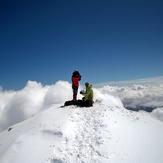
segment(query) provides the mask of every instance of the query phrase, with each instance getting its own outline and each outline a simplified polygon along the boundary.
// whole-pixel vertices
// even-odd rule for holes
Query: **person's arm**
[[[82,90],[81,92],[80,90],[80,94],[84,96],[85,96],[86,92],[87,91]]]

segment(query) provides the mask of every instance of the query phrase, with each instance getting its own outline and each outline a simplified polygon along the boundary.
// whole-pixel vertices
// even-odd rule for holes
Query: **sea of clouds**
[[[34,81],[28,81],[26,85],[23,89],[15,91],[16,90],[6,90],[0,89],[0,132],[17,123],[27,119],[35,115],[41,111],[46,109],[53,105],[58,105],[58,107],[64,104],[65,101],[72,99],[72,92],[71,83],[64,81],[59,81],[51,85],[42,85],[41,83]],[[122,106],[129,107],[134,107],[141,106],[152,107],[156,109],[151,114],[163,121],[163,84],[158,84],[156,85],[143,85],[121,86],[111,86],[109,85],[98,88],[94,88],[94,100],[102,103],[105,105],[124,107]],[[79,92],[83,88],[81,85]],[[81,95],[77,96],[81,99],[82,97]]]
[[[162,81],[156,82],[146,82],[140,83],[142,82],[136,84],[132,83],[125,83],[121,85],[115,86],[107,85],[103,86],[98,89],[102,94],[109,94],[114,96],[120,98],[125,108],[129,108],[132,110],[145,110],[152,111],[151,114],[161,121],[163,121],[163,83]]]
[[[163,107],[163,84],[152,85],[148,84],[146,85],[142,85],[132,84],[134,85],[124,86],[105,86],[101,88],[99,88],[100,92],[106,94],[111,94],[111,95],[119,97],[126,108],[127,107],[133,108],[140,107],[150,107],[152,108]]]

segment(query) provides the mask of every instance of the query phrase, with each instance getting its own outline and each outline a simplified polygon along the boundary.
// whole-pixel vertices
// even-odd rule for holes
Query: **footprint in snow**
[[[52,158],[51,163],[64,163],[62,160],[58,159],[53,159]]]
[[[53,130],[55,131],[51,130],[43,130],[42,132],[49,135],[54,136],[62,137],[63,135],[64,134],[60,131]]]

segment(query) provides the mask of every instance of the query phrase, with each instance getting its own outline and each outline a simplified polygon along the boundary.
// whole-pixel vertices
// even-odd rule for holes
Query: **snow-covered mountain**
[[[106,85],[102,87],[94,88],[95,100],[94,106],[90,108],[80,108],[72,106],[61,108],[65,100],[71,99],[71,83],[60,81],[52,85],[44,86],[40,83],[29,81],[26,86],[26,87],[18,91],[0,91],[0,163],[30,163],[109,163],[107,162],[116,163],[154,163],[152,162],[162,163],[163,159],[162,155],[163,143],[162,139],[163,135],[163,108],[161,108],[163,96],[162,91],[163,87],[162,82],[157,82],[157,84],[137,84],[119,86],[117,85]],[[143,111],[136,112],[128,110],[124,107],[127,100],[129,105],[140,104],[143,106],[150,106],[151,103],[156,109],[151,113]]]

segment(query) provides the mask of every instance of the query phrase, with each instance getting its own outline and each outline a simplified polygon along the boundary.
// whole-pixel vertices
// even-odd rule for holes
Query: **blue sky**
[[[89,81],[89,82],[98,83],[114,80],[125,80],[157,76],[163,75],[163,1],[159,0],[148,1],[140,0],[127,1],[117,0],[66,0],[26,1],[8,0],[0,3],[0,18],[1,22],[0,29],[0,85],[8,89],[12,88],[14,89],[23,87],[27,80],[34,80],[39,81],[45,84],[50,84],[58,80],[66,80],[70,81],[72,70],[77,69],[82,73],[82,82]]]

